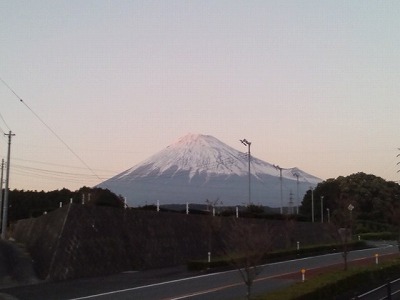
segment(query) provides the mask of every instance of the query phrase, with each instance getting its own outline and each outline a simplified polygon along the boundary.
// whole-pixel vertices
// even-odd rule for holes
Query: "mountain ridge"
[[[135,166],[99,184],[98,187],[106,188],[127,198],[127,202],[131,205],[138,205],[163,201],[163,203],[182,203],[198,201],[203,204],[206,199],[223,198],[224,203],[238,205],[248,198],[248,155],[227,145],[211,135],[193,134],[189,133]],[[280,185],[279,167],[251,156],[251,185],[256,203],[261,202],[269,206],[278,206],[276,192]],[[302,186],[302,193],[318,183],[320,179],[295,167],[293,168],[282,169],[282,179],[285,183],[285,192],[288,188],[295,193],[297,190],[297,184]],[[296,185],[293,189],[293,181]]]

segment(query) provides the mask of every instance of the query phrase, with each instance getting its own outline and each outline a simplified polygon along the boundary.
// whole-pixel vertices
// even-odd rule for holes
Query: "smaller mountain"
[[[238,205],[247,204],[249,200],[248,154],[236,150],[210,135],[188,134],[152,156],[135,166],[101,183],[98,187],[107,188],[115,193],[126,197],[129,205],[134,206],[159,203],[164,204],[201,203],[208,201],[214,202],[218,199],[224,205]],[[251,175],[250,180],[251,203],[274,207],[286,206],[290,205],[296,206],[308,189],[317,185],[322,180],[295,167],[282,169],[282,204],[281,200],[281,184],[279,167],[251,156],[250,171]]]

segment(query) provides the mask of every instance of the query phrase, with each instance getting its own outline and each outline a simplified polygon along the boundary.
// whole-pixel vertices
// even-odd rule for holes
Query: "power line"
[[[32,172],[28,172],[16,170],[13,170],[13,175],[16,176],[21,176],[31,178],[32,178],[33,175],[36,179],[49,181],[50,180],[56,182],[64,182],[77,183],[85,185],[87,185],[90,180],[86,179],[81,179],[72,177],[68,178],[64,177],[56,177],[52,175],[38,174],[40,173]],[[90,179],[93,180],[95,179]]]
[[[75,170],[82,169],[87,170],[87,168],[74,166],[62,164],[45,162],[41,161],[34,160],[30,160],[19,158],[14,158],[13,160],[30,163],[39,164],[43,165],[68,168],[73,169],[77,169]],[[117,171],[112,170],[94,169],[97,171],[101,172],[105,172],[113,174],[117,173]]]
[[[7,127],[8,131],[10,131],[10,128],[7,124],[7,123],[1,113],[0,114],[0,118],[3,122],[6,127]],[[0,128],[0,129],[5,135],[5,132]]]
[[[22,99],[19,100],[31,111],[44,126],[48,128],[59,141],[63,143],[70,152],[82,163],[86,166],[88,170],[90,170],[99,180],[100,178],[99,177],[89,165],[72,149],[56,132],[39,117]]]
[[[51,166],[62,166],[75,169],[75,172],[74,170],[70,172],[66,171],[60,171],[53,169],[29,166],[25,165],[17,164],[13,164],[13,175],[28,177],[37,179],[41,180],[45,179],[59,182],[60,181],[66,182],[81,183],[86,185],[90,182],[98,182],[100,177],[100,180],[106,180],[113,176],[116,173],[112,171],[103,171],[110,173],[105,173],[98,177],[90,173],[83,173],[79,170],[88,170],[85,168],[75,167],[71,167],[63,165],[43,163],[43,164]],[[36,162],[40,164],[43,162]],[[26,159],[21,161],[27,161]],[[14,159],[17,160],[22,160],[20,159]]]
[[[88,164],[70,147],[53,129],[30,107],[6,82],[0,77],[0,79],[3,83],[19,100],[42,124],[63,144],[86,168],[91,171],[91,173],[95,176],[100,180],[100,178]]]
[[[31,167],[24,166],[18,165],[13,164],[13,167],[21,170],[26,170],[34,172],[50,174],[52,174],[56,176],[71,176],[75,177],[79,176],[89,178],[96,179],[98,178],[93,175],[89,174],[75,173],[58,171],[43,169]]]
[[[63,172],[54,170],[37,168],[18,165],[13,164],[12,172],[13,176],[18,176],[32,178],[40,181],[45,179],[48,184],[50,181],[57,182],[62,182],[79,183],[85,185],[93,185],[100,180],[96,177],[90,173]],[[111,177],[111,175],[103,174],[101,176],[101,180],[105,180]]]
[[[21,101],[22,101],[22,100],[10,86],[0,77],[0,81],[2,81],[5,86]]]

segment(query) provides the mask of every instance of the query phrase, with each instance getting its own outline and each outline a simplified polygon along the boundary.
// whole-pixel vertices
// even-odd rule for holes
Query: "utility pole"
[[[280,205],[281,203],[280,208],[280,214],[283,214],[283,191],[282,176],[282,172],[283,168],[279,167],[278,165],[274,165],[274,167],[280,171]]]
[[[312,221],[314,224],[314,196],[313,189],[314,188],[310,187],[311,191],[311,203],[312,217]]]
[[[0,183],[0,229],[1,227],[2,214],[3,202],[3,179],[4,163],[4,159],[2,159],[1,166]]]
[[[289,214],[292,215],[293,213],[293,195],[292,191],[290,191],[289,198]]]
[[[251,160],[251,154],[250,150],[251,142],[250,142],[245,139],[241,140],[240,141],[243,145],[248,146],[248,186],[248,205],[251,205],[251,172],[250,168]]]
[[[14,137],[15,135],[10,130],[9,133],[4,135],[8,136],[8,147],[7,160],[6,177],[5,188],[4,197],[3,210],[2,229],[1,234],[1,238],[4,239],[6,238],[7,225],[8,221],[8,195],[9,183],[10,163],[11,139],[13,135]]]
[[[321,196],[321,223],[325,222],[324,221],[323,205],[323,202],[324,196]]]
[[[297,190],[296,201],[296,205],[297,211],[296,209],[297,216],[299,213],[299,174],[297,173],[293,173],[294,174],[292,175],[296,177],[297,185]]]

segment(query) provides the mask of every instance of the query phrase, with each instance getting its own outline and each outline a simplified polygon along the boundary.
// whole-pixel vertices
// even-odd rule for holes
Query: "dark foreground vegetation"
[[[244,206],[239,206],[240,217],[260,218],[281,220],[312,221],[312,211],[314,211],[314,222],[336,222],[339,227],[351,226],[352,232],[358,234],[373,232],[398,232],[400,225],[400,185],[373,175],[362,173],[357,173],[345,177],[341,176],[335,179],[329,179],[319,183],[315,189],[309,191],[305,194],[299,209],[299,214],[290,215],[287,208],[284,208],[284,214],[280,214],[279,210],[265,206],[256,205]],[[124,200],[122,196],[117,195],[106,189],[83,187],[76,191],[64,189],[46,192],[38,191],[12,190],[9,194],[10,205],[9,210],[9,221],[13,222],[22,219],[39,216],[46,212],[52,211],[67,203],[84,203],[88,205],[96,205],[118,207],[124,207]],[[213,209],[218,216],[232,216],[236,214],[236,207],[226,207],[216,205],[205,199],[204,203],[190,205],[190,214],[211,214]],[[185,213],[185,205],[172,205],[166,206],[161,206],[159,211],[171,211]],[[135,209],[150,210],[156,211],[156,206],[152,204]],[[348,219],[350,213],[348,209],[350,203],[354,208],[351,212],[351,220]]]
[[[56,190],[47,192],[41,191],[35,191],[13,190],[9,192],[9,221],[12,223],[18,220],[23,219],[41,216],[45,213],[55,210],[61,206],[70,203],[83,203],[86,205],[93,205],[115,207],[124,207],[124,201],[122,197],[118,196],[106,189],[82,187],[82,188],[76,191],[71,191],[67,189]]]
[[[343,246],[336,244],[328,244],[324,245],[314,245],[303,247],[299,249],[289,249],[264,253],[258,263],[263,264],[272,263],[274,262],[288,260],[326,254],[330,253],[343,252]],[[186,267],[190,270],[195,271],[203,270],[216,271],[222,268],[228,268],[233,267],[232,258],[227,256],[219,257],[214,259],[209,262],[206,260],[189,260]],[[351,241],[347,246],[349,251],[368,248],[368,246],[365,241]],[[236,257],[237,261],[239,262],[239,267],[241,261],[245,261],[246,257]]]
[[[313,299],[317,300],[334,299],[355,299],[354,297],[366,291],[400,277],[399,271],[400,267],[400,259],[399,258],[377,265],[366,267],[354,267],[346,271],[335,271],[313,277],[312,279],[297,283],[288,288],[281,290],[263,296],[253,297],[257,300],[279,300],[283,299],[288,300],[304,300]]]
[[[353,232],[358,234],[371,232],[394,231],[399,231],[400,221],[400,186],[397,182],[387,181],[382,178],[369,174],[361,173],[357,173],[345,177],[341,176],[335,179],[329,179],[319,183],[313,191],[309,190],[304,197],[299,213],[309,220],[312,220],[312,204],[314,204],[314,216],[316,222],[321,222],[322,218],[326,223],[329,219],[338,223],[343,227],[346,217],[351,216],[352,228]],[[350,204],[353,208],[350,212],[349,208]]]
[[[216,235],[222,252],[210,262],[193,260],[188,263],[188,268],[193,270],[230,267],[236,268],[240,271],[244,281],[248,287],[247,298],[251,298],[251,285],[259,273],[257,264],[336,251],[343,253],[344,265],[347,270],[347,252],[362,246],[362,242],[351,242],[360,239],[382,239],[398,240],[400,230],[400,185],[394,182],[388,182],[381,178],[363,173],[358,173],[345,177],[341,176],[335,179],[329,179],[318,184],[313,190],[309,190],[304,197],[299,210],[299,214],[289,214],[289,209],[285,207],[282,215],[272,208],[255,205],[237,207],[222,207],[205,199],[205,203],[190,207],[190,214],[213,215],[227,218],[212,218],[206,217],[207,221],[201,228],[208,230],[207,235],[211,234]],[[40,216],[51,211],[57,210],[60,206],[70,203],[80,203],[86,206],[107,206],[121,209],[125,207],[123,198],[103,189],[82,187],[79,191],[72,192],[66,189],[51,192],[23,191],[14,190],[10,192],[9,222]],[[301,286],[305,291],[304,298],[292,298],[288,296],[281,296],[276,299],[326,299],[327,294],[331,298],[333,291],[342,294],[350,288],[346,283],[353,281],[352,286],[356,286],[358,280],[369,286],[379,282],[382,275],[386,280],[392,276],[400,276],[399,265],[395,267],[388,267],[379,271],[374,269],[362,270],[360,274],[351,269],[338,275],[332,275],[335,279],[325,283],[316,283],[314,288],[307,289],[308,283]],[[332,245],[309,248],[292,249],[298,239],[288,238],[285,247],[290,250],[278,251],[272,246],[277,235],[267,221],[263,228],[254,229],[249,218],[275,221],[280,221],[285,232],[280,238],[291,235],[301,222],[309,226],[311,222],[319,223],[330,240],[336,241]],[[156,207],[154,204],[124,211],[130,213],[134,210],[169,211],[186,214],[185,206]],[[223,231],[221,219],[235,230]],[[236,220],[237,208],[241,219],[248,218],[243,223]],[[104,232],[99,232],[99,239],[104,238]],[[150,253],[155,260],[160,254]],[[171,240],[172,231],[166,237]],[[109,241],[115,243],[115,235]],[[320,235],[317,242],[322,243]],[[339,283],[343,289],[336,288]],[[210,245],[204,245],[211,251]],[[295,293],[299,297],[304,294]],[[143,236],[147,241],[149,236]],[[253,249],[263,249],[262,252]],[[317,286],[325,285],[322,289]],[[323,276],[317,280],[323,280]]]

